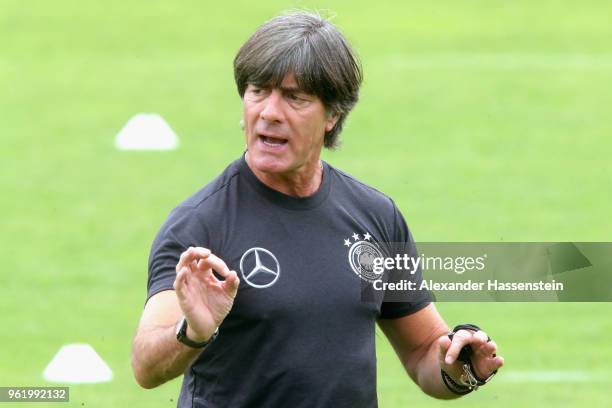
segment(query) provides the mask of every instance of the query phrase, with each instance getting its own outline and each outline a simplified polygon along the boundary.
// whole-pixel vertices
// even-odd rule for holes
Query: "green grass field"
[[[610,241],[612,188],[611,152],[612,4],[604,1],[554,1],[322,2],[226,2],[219,5],[196,1],[28,2],[1,0],[0,23],[0,181],[2,188],[0,242],[0,386],[46,385],[41,372],[63,343],[89,342],[115,371],[112,383],[71,386],[71,403],[34,406],[107,407],[175,407],[179,380],[150,391],[139,389],[132,377],[129,362],[131,340],[145,299],[146,263],[151,240],[169,211],[186,196],[205,184],[241,153],[244,144],[238,124],[242,108],[232,79],[232,59],[239,46],[260,23],[287,8],[296,6],[329,10],[361,56],[366,76],[360,103],[349,118],[340,151],[325,154],[325,159],[395,198],[418,241]],[[612,304],[447,303],[437,305],[450,324],[474,320],[496,338],[507,365],[489,387],[455,403],[435,401],[421,394],[404,373],[383,336],[378,334],[380,407],[408,406],[505,407],[530,406],[611,406],[612,377]],[[118,152],[113,145],[115,135],[133,114],[152,111],[161,114],[181,137],[180,149],[170,152]],[[561,373],[557,378],[528,378],[541,370]]]

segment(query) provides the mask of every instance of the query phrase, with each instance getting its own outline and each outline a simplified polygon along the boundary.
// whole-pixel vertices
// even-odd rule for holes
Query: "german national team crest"
[[[381,274],[375,273],[374,270],[374,259],[383,257],[377,243],[372,241],[371,234],[367,233],[360,235],[355,233],[349,238],[344,240],[344,246],[349,247],[348,260],[352,270],[362,279],[371,282],[375,281],[381,278]]]

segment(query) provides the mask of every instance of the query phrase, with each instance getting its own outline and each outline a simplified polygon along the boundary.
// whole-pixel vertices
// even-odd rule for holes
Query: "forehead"
[[[299,85],[293,73],[287,73],[283,78],[280,84],[280,88],[296,89],[300,89]]]

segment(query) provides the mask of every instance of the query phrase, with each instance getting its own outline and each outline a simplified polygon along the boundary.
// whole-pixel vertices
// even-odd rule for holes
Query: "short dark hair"
[[[300,89],[321,99],[328,113],[340,116],[333,129],[324,135],[324,147],[335,148],[338,144],[338,137],[346,117],[358,100],[359,88],[363,78],[361,65],[358,58],[348,42],[335,26],[318,14],[304,11],[294,11],[274,18],[261,25],[239,50],[234,60],[234,76],[241,99],[248,85],[278,87],[287,74],[293,73]]]

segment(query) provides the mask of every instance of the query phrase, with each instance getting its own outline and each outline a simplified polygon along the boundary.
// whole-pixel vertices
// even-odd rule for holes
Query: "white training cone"
[[[51,382],[66,383],[93,383],[106,382],[112,380],[112,372],[110,368],[89,344],[70,344],[61,347],[61,348],[43,372],[44,379]]]
[[[178,139],[175,133],[164,119],[160,115],[153,113],[142,113],[134,116],[127,123],[120,131],[116,137],[115,144],[118,149],[123,150],[171,150],[176,148],[178,144]]]

